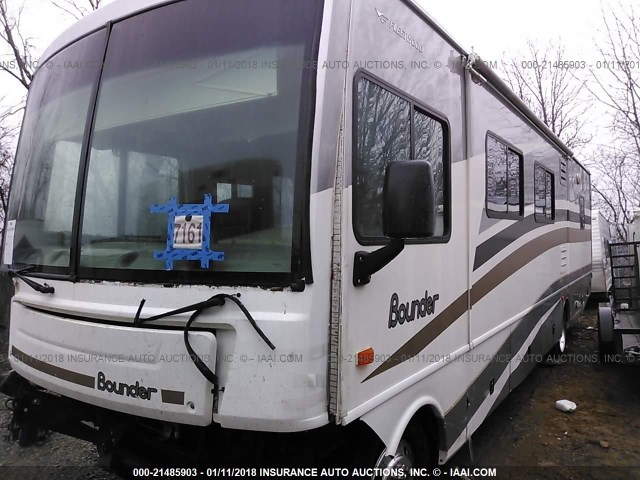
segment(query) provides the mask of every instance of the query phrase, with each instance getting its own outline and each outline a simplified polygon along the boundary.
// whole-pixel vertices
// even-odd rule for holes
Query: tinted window
[[[436,206],[436,227],[434,231],[434,236],[443,236],[445,232],[444,219],[445,212],[444,171],[444,136],[443,127],[440,122],[420,111],[414,110],[414,137],[415,159],[427,160],[431,165],[436,190],[435,194]]]
[[[522,166],[523,160],[522,155],[511,148],[503,142],[489,134],[486,140],[486,188],[487,210],[488,215],[497,214],[504,216],[520,216],[522,212]]]
[[[365,78],[361,78],[358,83],[358,112],[356,137],[357,145],[357,166],[355,179],[356,199],[355,204],[357,223],[356,228],[361,235],[367,237],[382,237],[382,197],[385,168],[392,161],[410,159],[410,120],[411,104],[405,100]]]
[[[80,40],[52,58],[37,73],[31,86],[14,172],[8,220],[16,220],[13,256],[13,263],[66,268],[70,265],[71,236],[82,141],[91,99],[91,94],[99,72],[99,65],[104,49],[105,33],[101,31]]]
[[[354,200],[355,231],[360,238],[383,240],[382,217],[383,187],[386,166],[392,161],[416,159],[425,160],[431,164],[436,190],[436,200],[437,210],[435,236],[440,238],[446,234],[448,211],[446,141],[446,125],[440,120],[422,110],[411,101],[375,83],[368,78],[360,77],[357,83],[354,174]]]
[[[231,2],[187,0],[144,13],[114,24],[106,55],[89,158],[81,241],[80,267],[137,270],[208,270],[218,272],[289,273],[292,269],[294,225],[294,188],[297,169],[301,164],[301,107],[310,96],[303,82],[305,54],[309,56],[315,23],[316,3],[308,2],[238,0]],[[182,227],[168,228],[170,217],[166,210],[152,213],[153,205],[185,204],[204,205],[206,197],[228,209],[206,215],[182,216]],[[210,216],[211,235],[206,247],[225,256],[206,265],[179,257],[193,250],[199,256],[207,253],[199,238],[192,244],[174,241],[178,232],[203,231]]]
[[[539,165],[535,163],[534,172],[534,190],[535,220],[539,222],[552,222],[555,217],[555,194],[554,175]]]

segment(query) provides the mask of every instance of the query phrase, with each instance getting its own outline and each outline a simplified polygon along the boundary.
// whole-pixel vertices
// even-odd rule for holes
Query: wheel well
[[[390,417],[389,413],[390,409],[389,404],[384,411],[377,409],[360,418],[360,422],[367,426],[367,431],[372,432],[387,447],[395,451],[402,437],[408,432],[418,430],[425,436],[429,446],[429,457],[437,462],[442,451],[447,451],[448,440],[446,434],[444,417],[441,410],[436,403],[432,403],[432,398],[424,396],[416,399],[410,404],[395,405],[391,410],[401,414]]]
[[[430,448],[432,449],[430,457],[434,459],[438,458],[438,450],[446,450],[445,444],[445,436],[444,423],[443,419],[438,416],[434,408],[430,405],[423,405],[413,416],[406,428],[415,423],[425,432],[428,438]]]

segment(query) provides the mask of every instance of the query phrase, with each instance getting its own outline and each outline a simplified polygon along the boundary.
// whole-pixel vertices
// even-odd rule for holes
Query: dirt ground
[[[560,364],[538,366],[526,380],[502,403],[473,436],[473,462],[466,446],[442,469],[444,478],[451,477],[450,467],[496,466],[498,478],[525,480],[530,479],[590,479],[595,480],[640,479],[640,366],[616,365],[602,366],[595,361],[597,351],[596,310],[590,309],[582,315],[569,337],[568,359]],[[16,444],[0,440],[0,476],[4,479],[50,478],[59,479],[112,479],[116,477],[96,467],[97,453],[92,445],[53,433],[43,444],[23,449]],[[6,355],[8,331],[0,324],[0,371],[7,371],[9,366]],[[570,399],[579,406],[574,413],[563,413],[555,409],[554,404],[558,399]],[[10,417],[4,403],[4,397],[0,395],[0,425],[6,425]],[[34,466],[48,466],[44,469],[24,468]]]
[[[582,479],[607,480],[640,478],[640,366],[617,364],[603,366],[597,363],[597,309],[591,308],[583,313],[569,335],[566,360],[561,364],[539,365],[520,386],[516,388],[473,435],[472,444],[475,465],[496,466],[499,478],[516,479]],[[578,405],[575,413],[563,413],[555,408],[555,401],[567,398]],[[466,446],[450,461],[448,465],[472,465]]]

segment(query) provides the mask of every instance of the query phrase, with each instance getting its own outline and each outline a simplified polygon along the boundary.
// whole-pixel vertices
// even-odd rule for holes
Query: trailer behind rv
[[[611,291],[612,283],[612,278],[611,265],[609,259],[609,246],[611,242],[611,228],[609,223],[599,210],[592,210],[591,214],[592,226],[592,268],[591,295],[596,296],[603,300],[607,300]]]
[[[72,26],[45,51],[30,92],[12,181],[3,262],[15,277],[9,356],[13,372],[1,387],[15,402],[13,433],[27,443],[42,426],[96,442],[103,457],[114,461],[177,462],[178,455],[218,465],[251,461],[306,463],[347,451],[368,465],[401,467],[445,463],[471,436],[486,417],[550,349],[565,351],[567,327],[585,305],[591,278],[590,175],[569,150],[476,55],[467,53],[412,0],[305,1],[120,0],[105,6]]]

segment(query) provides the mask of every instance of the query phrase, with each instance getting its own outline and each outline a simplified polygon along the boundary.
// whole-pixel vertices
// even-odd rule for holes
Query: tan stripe
[[[471,293],[471,305],[475,304],[510,276],[543,253],[556,246],[568,243],[590,242],[591,236],[590,230],[563,228],[541,235],[518,249],[503,260],[472,286]],[[456,299],[441,313],[426,325],[369,375],[362,381],[364,382],[392,368],[417,355],[423,350],[462,315],[467,311],[467,291]]]
[[[28,366],[44,373],[69,382],[89,388],[94,388],[95,384],[95,380],[94,377],[83,374],[62,368],[55,365],[44,362],[23,352],[14,346],[11,346],[11,355],[21,362]]]

